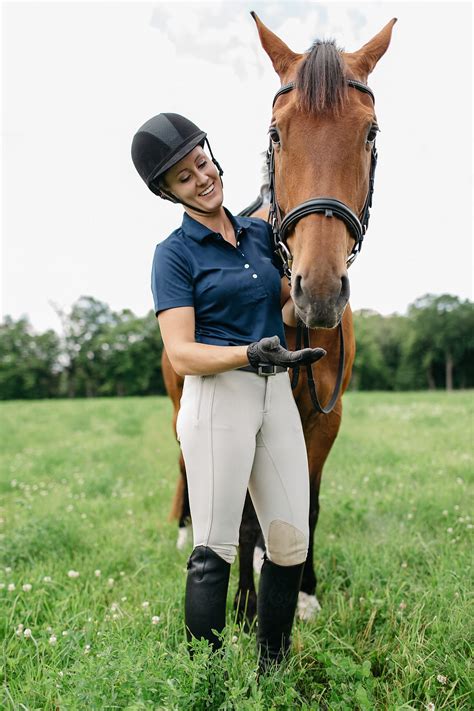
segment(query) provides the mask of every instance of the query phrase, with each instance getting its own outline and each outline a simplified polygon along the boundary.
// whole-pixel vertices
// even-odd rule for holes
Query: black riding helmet
[[[131,148],[132,160],[138,172],[150,190],[158,196],[176,203],[182,203],[195,210],[206,214],[206,211],[188,205],[169,192],[159,186],[159,181],[166,171],[178,162],[198,145],[202,147],[207,144],[212,160],[216,166],[221,177],[223,173],[222,168],[214,157],[206,134],[187,118],[175,113],[161,113],[145,122],[134,135]]]

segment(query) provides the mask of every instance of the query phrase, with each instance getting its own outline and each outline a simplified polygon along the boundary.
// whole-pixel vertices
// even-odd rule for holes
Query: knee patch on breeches
[[[278,565],[285,566],[290,566],[302,563],[306,560],[308,549],[308,537],[300,530],[287,522],[279,520],[273,520],[269,527],[267,546],[268,548],[267,553],[270,560]]]

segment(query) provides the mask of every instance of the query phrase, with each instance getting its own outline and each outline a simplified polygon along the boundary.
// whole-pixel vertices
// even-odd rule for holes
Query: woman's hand
[[[299,365],[306,365],[315,362],[326,355],[326,351],[321,348],[307,348],[296,351],[290,351],[281,346],[279,337],[275,335],[276,336],[263,338],[259,341],[250,344],[247,349],[247,355],[249,362],[254,368],[258,368],[258,364],[272,364],[287,367],[293,367]]]

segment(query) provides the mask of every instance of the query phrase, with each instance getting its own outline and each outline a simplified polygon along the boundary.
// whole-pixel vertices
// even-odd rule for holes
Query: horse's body
[[[365,84],[369,74],[388,46],[394,19],[358,52],[335,54],[335,47],[317,55],[316,46],[306,55],[296,55],[254,15],[262,45],[270,57],[283,85],[296,80],[295,96],[281,95],[274,110],[272,124],[278,131],[275,142],[275,186],[281,210],[284,214],[313,195],[330,195],[361,210],[368,189],[369,161],[366,150],[369,122],[374,126],[373,106],[369,97],[343,97],[342,82],[349,78]],[[328,415],[315,412],[309,393],[306,371],[301,369],[298,383],[293,392],[303,425],[308,455],[310,483],[310,539],[308,556],[304,571],[298,608],[300,617],[309,619],[320,606],[316,598],[316,578],[313,561],[314,535],[319,512],[319,493],[323,466],[339,431],[342,413],[342,394],[349,384],[355,353],[355,342],[351,311],[348,303],[349,291],[346,262],[352,248],[352,238],[343,220],[326,218],[323,214],[310,214],[294,225],[287,239],[287,246],[293,254],[292,281],[292,297],[299,317],[311,330],[311,346],[325,348],[328,355],[312,366],[320,400],[324,405],[331,398],[339,365],[339,329],[335,327],[341,322],[345,344],[345,358],[341,389],[333,409]],[[252,621],[256,611],[256,596],[253,574],[253,553],[261,532],[253,506],[247,492],[239,538],[240,579],[235,604],[240,614]],[[179,519],[181,533],[188,519],[189,511],[184,461],[180,456],[181,475],[170,516]],[[166,389],[173,402],[175,426],[184,379],[175,373],[164,350],[162,366]],[[296,329],[285,325],[288,349],[296,350]],[[267,219],[269,206],[264,205],[253,215]],[[301,80],[299,71],[307,59],[307,73]],[[311,85],[320,81],[314,92]],[[184,542],[181,534],[178,547]]]

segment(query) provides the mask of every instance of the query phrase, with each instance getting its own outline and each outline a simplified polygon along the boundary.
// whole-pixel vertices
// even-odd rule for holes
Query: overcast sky
[[[421,2],[331,3],[297,2],[56,2],[2,2],[2,315],[27,315],[36,329],[61,328],[51,303],[67,310],[82,295],[92,295],[116,309],[129,308],[141,316],[153,308],[149,274],[155,245],[181,223],[182,210],[155,197],[139,178],[129,156],[132,136],[144,121],[163,110],[184,114],[208,132],[213,152],[225,169],[225,206],[236,213],[258,196],[272,97],[280,82],[259,43],[251,9],[297,53],[307,50],[315,38],[334,38],[347,52],[356,50],[396,16],[391,45],[368,81],[376,95],[378,121],[382,130],[377,139],[379,157],[371,222],[361,255],[350,271],[352,308],[372,308],[383,313],[404,312],[409,303],[426,292],[449,293],[471,298],[472,136],[471,3]]]

